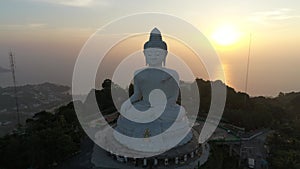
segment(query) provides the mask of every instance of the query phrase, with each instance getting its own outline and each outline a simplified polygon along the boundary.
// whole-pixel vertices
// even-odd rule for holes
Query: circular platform
[[[198,143],[199,133],[198,134],[199,129],[195,126],[192,130],[193,135],[193,139],[184,145],[173,148],[163,153],[158,155],[145,158],[134,158],[142,153],[127,148],[114,139],[111,127],[104,127],[104,131],[103,129],[102,132],[96,132],[96,138],[100,141],[104,142],[108,140],[107,144],[109,149],[104,150],[104,149],[95,144],[91,161],[96,167],[105,168],[105,169],[112,168],[119,168],[128,169],[135,168],[140,169],[150,167],[161,169],[171,168],[178,169],[194,168],[203,165],[208,159],[209,155],[210,147],[208,143],[200,144]],[[130,156],[123,156],[116,152],[121,152],[130,153]],[[107,132],[109,131],[112,133],[104,133],[103,131]]]
[[[102,132],[97,132],[95,136],[95,137],[97,141],[100,145],[106,145],[106,149],[109,153],[117,155],[129,157],[134,158],[149,157],[154,158],[148,154],[150,153],[138,151],[131,149],[120,143],[116,140],[111,129],[112,128],[106,127],[108,128],[101,131]],[[186,154],[190,154],[188,153],[194,152],[200,148],[200,146],[198,142],[199,134],[193,129],[192,128],[193,137],[189,142],[183,145],[179,146],[177,146],[165,152],[162,152],[157,155],[154,156],[155,157],[159,159],[162,158],[173,158]]]

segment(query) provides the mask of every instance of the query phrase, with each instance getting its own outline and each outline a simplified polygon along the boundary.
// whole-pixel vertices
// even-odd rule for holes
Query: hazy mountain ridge
[[[65,104],[71,101],[71,96],[68,92],[70,89],[70,87],[49,83],[44,83],[42,84],[26,85],[17,87],[17,96],[19,108],[19,118],[21,124],[25,124],[26,119],[31,118],[34,114],[44,110],[48,110],[49,111],[61,106],[63,104]],[[14,91],[14,87],[6,87],[4,88],[0,87],[0,136],[4,135],[8,133],[14,129],[18,121],[18,115],[16,109],[16,103]]]
[[[10,70],[2,67],[0,67],[0,73],[5,73],[10,72]]]
[[[32,113],[40,111],[51,108],[54,106],[57,106],[63,103],[67,102],[71,100],[71,96],[67,93],[70,89],[70,87],[48,83],[42,83],[44,84],[31,85],[17,86],[17,95],[19,106],[19,111],[24,112]],[[15,96],[13,87],[6,87],[4,88],[0,88],[0,102],[1,100],[0,108],[0,112],[2,113],[14,111],[16,110]]]
[[[199,116],[205,117],[210,107],[211,95],[211,83],[219,83],[226,86],[227,92],[226,102],[222,119],[227,122],[243,127],[247,130],[253,130],[259,128],[266,128],[275,127],[280,124],[292,122],[296,119],[300,118],[300,92],[281,93],[276,97],[272,98],[261,96],[255,97],[251,97],[247,94],[242,92],[237,92],[234,88],[230,87],[225,84],[218,81],[214,82],[208,81],[201,79],[196,79],[197,84],[199,89],[200,101]]]
[[[11,168],[16,169],[27,168],[31,166],[35,168],[41,168],[53,165],[54,162],[60,164],[80,150],[80,141],[85,135],[78,121],[72,101],[68,105],[62,106],[55,111],[55,113],[51,113],[44,111],[37,113],[34,117],[27,120],[24,129],[25,136],[16,134],[7,136],[0,139],[0,145],[3,149],[0,149],[0,154],[6,154],[7,160],[1,159],[0,167]],[[290,114],[288,112],[293,112],[291,109],[297,107],[299,102],[297,102],[300,97],[300,92],[294,92],[285,94],[281,94],[277,97],[273,98],[267,98],[262,96],[250,98],[246,93],[237,92],[232,88],[227,86],[227,98],[225,110],[223,118],[230,123],[236,124],[249,130],[257,128],[271,128],[276,131],[280,132],[282,130],[291,132],[285,132],[286,136],[280,140],[281,145],[286,139],[292,138],[296,131],[297,126],[294,127],[295,122],[295,117],[299,118],[300,113],[295,112]],[[199,110],[199,116],[204,116],[210,105],[210,97],[211,83],[225,84],[219,81],[213,82],[197,79],[196,82],[198,86],[200,94],[201,106]],[[115,109],[108,109],[112,106],[108,100],[111,98],[105,90],[91,90],[90,97],[92,92],[96,94],[97,102],[106,99],[106,101],[97,103],[101,109],[115,111]],[[291,156],[287,155],[281,156],[272,156],[270,160],[273,166],[277,165],[275,162],[282,158],[279,165],[286,165],[286,158]],[[275,154],[278,147],[272,145],[279,145],[275,138],[270,138],[269,143],[271,147],[271,152]],[[85,112],[85,108],[90,107],[86,102],[81,104],[85,116],[92,112]],[[295,146],[293,145],[285,151],[291,151]],[[299,147],[297,136],[295,139]],[[50,144],[46,146],[49,142],[58,144]],[[297,157],[294,161],[298,164]],[[14,162],[17,156],[17,163]],[[117,90],[123,90],[119,88]],[[34,148],[38,146],[40,148]],[[277,169],[279,167],[273,167]],[[43,84],[47,86],[48,84]],[[22,149],[22,151],[17,150]]]

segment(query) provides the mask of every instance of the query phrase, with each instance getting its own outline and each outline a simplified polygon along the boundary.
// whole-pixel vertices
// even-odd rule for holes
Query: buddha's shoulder
[[[164,68],[151,68],[147,67],[145,68],[141,68],[135,71],[134,74],[137,74],[143,71],[152,70],[160,70],[170,73],[174,74],[178,74],[177,71],[172,69],[163,67]]]
[[[147,69],[148,68],[141,68],[139,69],[134,72],[134,76],[138,75],[138,74]]]
[[[163,70],[173,76],[177,76],[175,77],[179,76],[176,70],[171,69],[167,68],[163,68]]]
[[[153,74],[152,70],[161,70],[165,72],[176,79],[180,78],[179,77],[178,73],[175,70],[163,67],[164,68],[150,68],[146,67],[148,68],[143,68],[139,69],[134,72],[134,77],[138,77],[142,78],[140,76],[146,75],[147,77],[147,73],[154,75]],[[161,76],[160,74],[159,76]]]

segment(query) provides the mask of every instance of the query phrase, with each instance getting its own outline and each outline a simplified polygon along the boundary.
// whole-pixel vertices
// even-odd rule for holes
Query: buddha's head
[[[146,64],[152,67],[158,67],[164,65],[165,65],[167,53],[168,53],[167,49],[167,45],[162,39],[162,37],[160,31],[156,28],[154,28],[151,32],[149,40],[144,45],[144,54],[146,58]]]

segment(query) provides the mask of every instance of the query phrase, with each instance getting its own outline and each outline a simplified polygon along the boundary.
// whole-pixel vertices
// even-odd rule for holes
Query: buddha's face
[[[167,51],[163,49],[157,48],[148,48],[144,50],[144,56],[145,54],[147,64],[149,64],[149,66],[162,66],[163,61],[164,61],[167,54]]]

